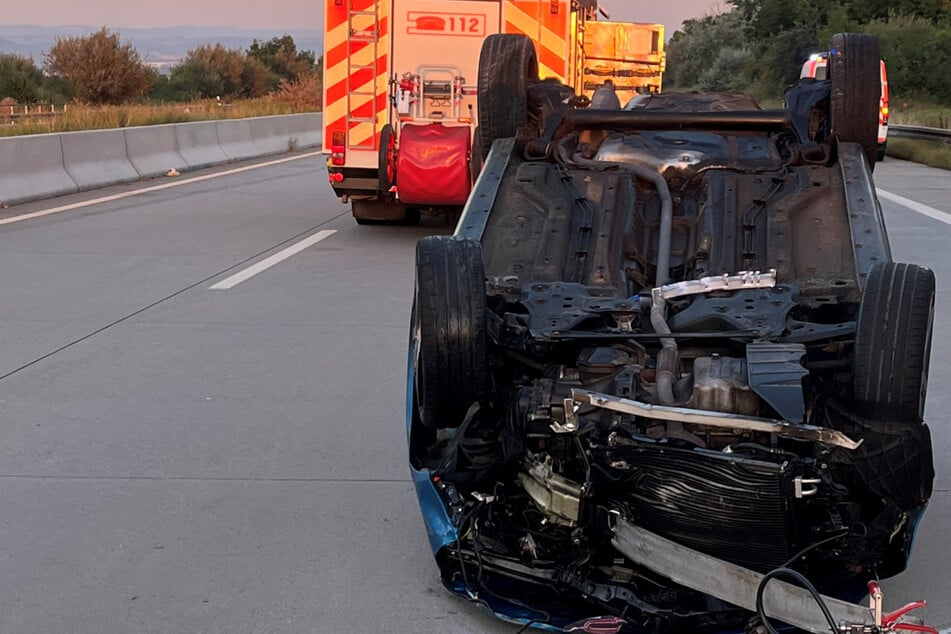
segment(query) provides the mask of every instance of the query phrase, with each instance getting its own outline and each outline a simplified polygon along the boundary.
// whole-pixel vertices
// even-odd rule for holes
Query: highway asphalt
[[[403,423],[406,347],[416,239],[452,230],[442,221],[426,218],[422,227],[358,226],[329,190],[321,157],[302,153],[241,172],[222,169],[166,180],[134,184],[0,210],[0,634],[36,633],[511,632],[516,629],[445,593],[440,584],[407,472]],[[951,321],[951,180],[947,173],[889,159],[876,170],[896,260],[925,264],[936,271],[939,289],[927,417],[933,429],[938,480],[909,571],[885,584],[888,608],[915,598],[929,598],[928,622],[951,627],[951,438]]]

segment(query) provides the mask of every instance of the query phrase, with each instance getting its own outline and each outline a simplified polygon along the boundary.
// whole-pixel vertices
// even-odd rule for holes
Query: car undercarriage
[[[535,107],[513,136],[496,140],[454,235],[419,242],[408,377],[408,424],[411,467],[433,548],[446,586],[517,622],[558,630],[583,622],[588,631],[736,631],[770,624],[743,598],[673,571],[693,563],[724,583],[731,574],[760,581],[777,568],[804,576],[823,594],[852,602],[865,594],[867,580],[899,574],[907,564],[916,527],[927,505],[934,475],[929,431],[923,420],[934,298],[934,274],[921,266],[893,263],[863,141],[833,134],[821,116],[835,97],[828,84],[806,81],[792,90],[782,111],[762,111],[748,97],[726,94],[653,95],[622,109],[591,109],[562,98],[565,88],[539,81],[526,86]],[[826,621],[783,620],[800,628],[828,632]]]

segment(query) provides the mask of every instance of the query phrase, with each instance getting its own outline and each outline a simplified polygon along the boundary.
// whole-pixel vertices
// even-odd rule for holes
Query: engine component
[[[571,527],[576,526],[578,521],[582,486],[554,472],[552,457],[547,455],[543,457],[529,457],[523,466],[523,470],[517,475],[516,480],[526,491],[536,506],[554,523]]]
[[[686,405],[691,408],[747,415],[754,415],[758,413],[760,402],[758,396],[751,388],[747,379],[747,363],[745,359],[717,356],[696,358],[693,365],[694,383],[693,391]]]

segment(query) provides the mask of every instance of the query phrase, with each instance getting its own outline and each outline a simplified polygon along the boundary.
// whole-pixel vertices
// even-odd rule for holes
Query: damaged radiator
[[[620,479],[605,485],[611,490],[609,495],[627,510],[637,525],[684,545],[727,561],[756,570],[767,571],[784,563],[796,551],[798,536],[788,534],[788,527],[796,524],[789,521],[790,503],[796,484],[788,466],[727,455],[717,452],[683,450],[646,444],[633,446],[617,447],[606,450],[607,463],[622,474]]]

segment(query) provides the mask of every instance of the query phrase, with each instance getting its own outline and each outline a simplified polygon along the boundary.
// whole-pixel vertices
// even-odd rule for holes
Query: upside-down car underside
[[[497,141],[454,237],[424,239],[418,247],[409,405],[411,462],[443,580],[452,590],[481,600],[509,618],[556,628],[599,615],[630,628],[656,632],[743,629],[750,612],[651,570],[619,537],[619,527],[636,527],[690,549],[762,574],[783,566],[802,572],[824,593],[848,597],[868,579],[903,571],[918,521],[930,495],[933,476],[930,436],[922,421],[935,283],[928,269],[893,262],[862,146],[843,142],[808,143],[789,130],[698,123],[689,112],[756,111],[756,105],[731,95],[653,96],[607,124],[589,125],[599,113],[585,110],[542,144],[519,138]],[[677,127],[648,123],[654,110],[688,122]]]

